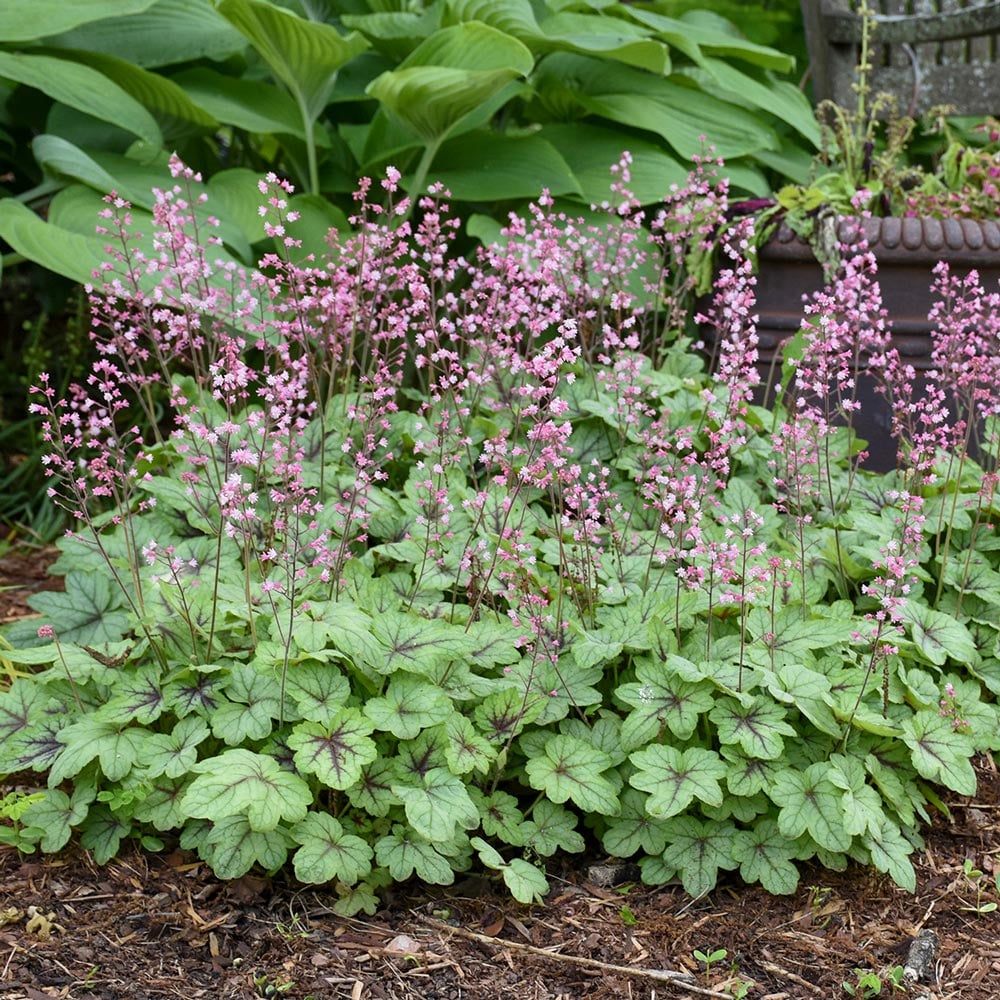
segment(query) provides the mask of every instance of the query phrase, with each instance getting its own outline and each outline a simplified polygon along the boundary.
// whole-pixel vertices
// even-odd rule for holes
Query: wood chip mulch
[[[270,997],[306,1000],[657,1000],[701,997],[789,1000],[848,997],[842,983],[858,984],[858,969],[885,976],[887,968],[911,964],[915,940],[931,944],[922,978],[900,992],[885,981],[880,995],[933,1000],[997,1000],[1000,996],[1000,911],[982,906],[1000,900],[993,877],[1000,869],[1000,774],[991,758],[977,760],[981,786],[973,799],[949,799],[950,817],[939,816],[915,860],[918,890],[911,896],[877,873],[853,866],[844,874],[806,866],[796,895],[776,898],[729,877],[709,896],[693,901],[680,887],[604,886],[588,864],[606,860],[566,858],[549,866],[552,893],[543,906],[523,907],[511,901],[494,883],[472,878],[445,889],[406,885],[389,894],[375,917],[340,919],[331,910],[334,896],[326,890],[255,876],[222,883],[195,857],[181,851],[153,856],[135,849],[102,868],[85,851],[74,847],[55,857],[24,856],[0,847],[0,999],[5,1000],[131,1000]],[[0,596],[0,620],[25,613],[23,594],[38,587],[39,576],[18,573],[7,556],[0,563]],[[962,870],[967,858],[983,873],[981,898]],[[706,971],[694,953],[727,952]]]

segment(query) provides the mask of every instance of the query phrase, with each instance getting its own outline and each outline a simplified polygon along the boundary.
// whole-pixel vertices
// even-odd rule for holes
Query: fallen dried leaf
[[[26,924],[26,932],[41,941],[49,941],[53,932],[65,933],[65,928],[55,921],[56,914],[52,911],[45,915],[37,906],[29,906],[27,910],[28,920]]]
[[[414,954],[418,954],[422,949],[421,943],[405,934],[400,934],[395,937],[385,946],[384,951],[388,953],[403,954],[409,955]]]

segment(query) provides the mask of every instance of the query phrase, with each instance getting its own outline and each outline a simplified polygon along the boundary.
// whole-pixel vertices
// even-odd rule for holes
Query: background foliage
[[[227,250],[247,265],[258,250],[255,174],[276,169],[305,192],[296,201],[308,208],[303,250],[322,250],[327,225],[343,225],[357,177],[379,171],[389,162],[403,170],[407,187],[420,188],[432,172],[457,198],[501,219],[508,205],[534,196],[540,188],[586,204],[605,198],[605,169],[626,146],[633,152],[633,183],[640,202],[655,202],[685,176],[692,156],[712,142],[738,186],[759,193],[767,190],[766,167],[794,176],[819,138],[808,102],[792,83],[793,59],[748,39],[718,14],[702,10],[673,11],[671,5],[513,0],[441,0],[430,3],[273,4],[260,0],[137,0],[73,4],[13,0],[0,15],[0,71],[8,197],[0,201],[0,235],[16,253],[79,281],[87,281],[103,250],[92,228],[99,197],[113,189],[147,212],[151,185],[166,182],[166,156],[174,151],[207,177]]]

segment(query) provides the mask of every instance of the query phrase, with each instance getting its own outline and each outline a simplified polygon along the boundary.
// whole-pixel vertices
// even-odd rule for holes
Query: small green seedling
[[[884,979],[877,974],[869,970],[855,969],[856,979],[853,983],[845,981],[842,985],[844,992],[850,996],[860,998],[864,1000],[905,991],[905,987],[902,985],[904,970],[902,966],[895,966],[884,973]],[[888,988],[888,994],[884,992],[883,987]]]
[[[738,978],[736,978],[725,987],[726,991],[736,1000],[743,1000],[748,996],[752,983]]]
[[[258,996],[267,1000],[273,1000],[282,996],[295,987],[293,981],[282,983],[275,982],[271,983],[267,975],[255,975],[253,978],[253,984]]]
[[[980,914],[986,914],[997,910],[998,904],[994,901],[984,901],[984,895],[989,889],[989,881],[985,876],[984,872],[974,867],[972,860],[967,858],[963,864],[963,876],[970,887],[975,888],[977,896],[975,904],[959,907],[965,911]],[[994,876],[993,882],[998,892],[1000,892],[1000,872]]]
[[[710,979],[710,972],[713,965],[725,959],[728,953],[726,949],[717,949],[708,953],[699,950],[694,950],[693,955],[696,960],[704,964],[705,979],[707,985]]]

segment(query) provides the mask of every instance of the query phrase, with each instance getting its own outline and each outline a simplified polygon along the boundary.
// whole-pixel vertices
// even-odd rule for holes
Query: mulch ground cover
[[[488,880],[471,879],[443,889],[406,885],[389,892],[376,916],[347,920],[332,914],[333,893],[278,878],[250,877],[222,883],[193,855],[179,851],[153,855],[134,850],[101,868],[76,847],[54,857],[25,856],[0,848],[0,999],[118,1000],[283,997],[293,1000],[657,1000],[706,996],[755,1000],[846,997],[845,980],[861,995],[976,1000],[1000,999],[1000,911],[988,907],[999,898],[993,876],[1000,868],[1000,773],[990,757],[977,760],[980,786],[974,799],[948,799],[949,815],[938,816],[914,862],[919,880],[912,896],[879,874],[856,866],[841,874],[806,866],[798,893],[778,898],[729,878],[705,898],[693,900],[678,886],[651,889],[634,882],[608,886],[602,858],[563,858],[548,865],[553,891],[543,906],[520,907]],[[44,573],[50,555],[30,552],[0,557],[0,622],[28,613],[26,595],[53,582]],[[900,992],[886,982],[887,970],[915,962],[914,940],[926,943],[930,957],[921,979]],[[864,993],[858,969],[881,976],[882,993]],[[724,951],[708,968],[695,955]],[[983,877],[971,879],[962,868],[968,858]]]

